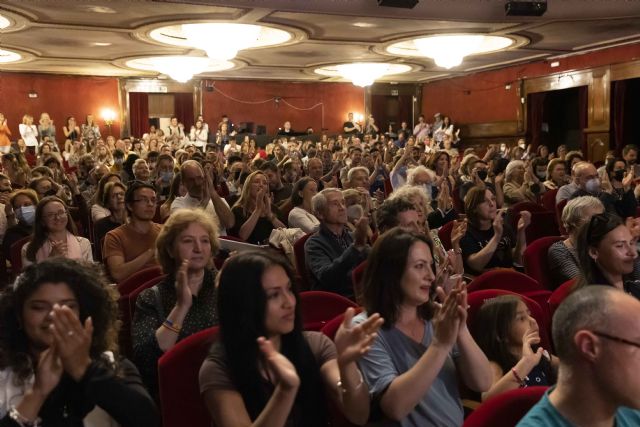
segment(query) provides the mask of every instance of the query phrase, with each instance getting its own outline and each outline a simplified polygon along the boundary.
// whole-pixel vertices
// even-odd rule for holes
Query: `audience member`
[[[301,228],[305,233],[309,233],[317,231],[320,225],[319,221],[313,214],[312,198],[317,194],[317,185],[315,180],[310,177],[303,177],[294,185],[290,200],[293,207],[288,216],[288,226],[291,228]]]
[[[97,259],[102,260],[102,244],[107,233],[126,223],[127,219],[127,211],[125,202],[126,186],[118,181],[107,183],[104,188],[102,198],[102,203],[109,211],[109,215],[93,223],[93,236],[96,243],[94,250]]]

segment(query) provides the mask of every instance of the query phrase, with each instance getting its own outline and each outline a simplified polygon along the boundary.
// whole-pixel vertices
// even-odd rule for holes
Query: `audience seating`
[[[330,320],[324,325],[320,331],[321,332],[332,340],[334,340],[336,334],[340,326],[344,320],[344,313],[342,313]],[[363,311],[363,307],[356,307],[355,312],[357,314]]]
[[[352,270],[352,281],[355,299],[358,304],[362,304],[363,292],[363,283],[362,283],[367,263],[366,260],[362,262]]]
[[[28,243],[32,236],[27,236],[13,243],[9,252],[9,260],[11,263],[11,273],[13,277],[17,277],[22,270],[22,247]]]
[[[556,242],[563,240],[563,238],[559,236],[548,236],[546,237],[542,237],[527,245],[523,255],[523,261],[525,272],[527,275],[536,280],[546,289],[552,290],[552,288],[548,266],[548,260],[547,256],[550,246]]]
[[[542,397],[549,387],[535,386],[533,387],[521,388],[505,392],[494,397],[484,402],[474,411],[468,416],[462,427],[514,427],[526,414]]]
[[[302,317],[305,330],[316,331],[320,331],[326,323],[340,314],[343,314],[348,307],[358,307],[354,302],[340,295],[334,293],[321,291],[307,291],[300,293],[300,310]]]
[[[438,236],[444,247],[447,251],[452,249],[451,235],[453,230],[454,222],[450,221],[442,226],[438,231]]]
[[[211,346],[218,338],[219,328],[215,326],[192,335],[179,342],[159,359],[158,365],[159,385],[159,393],[163,427],[204,427],[213,425],[211,419],[201,396],[199,388],[199,370],[207,355]]]
[[[555,212],[556,208],[556,204],[555,201],[558,190],[559,189],[555,189],[553,190],[547,190],[542,196],[542,201],[541,199],[542,204],[547,211]]]
[[[545,211],[541,212],[531,212],[531,222],[525,231],[525,240],[527,244],[531,243],[540,238],[551,236],[556,236],[560,234],[559,228],[557,223],[556,214],[552,211]]]
[[[305,291],[310,289],[310,274],[307,269],[304,248],[305,244],[309,237],[315,233],[309,233],[295,241],[293,247],[295,259],[295,266],[298,274],[300,278],[300,289]]]
[[[521,294],[532,291],[544,290],[541,284],[534,279],[522,273],[509,269],[495,269],[486,272],[478,276],[470,282],[467,288],[469,292],[486,289],[501,289]]]
[[[577,281],[578,280],[574,278],[567,281],[554,290],[548,300],[550,314],[552,317],[558,307],[567,296],[572,292]]]
[[[136,289],[141,285],[150,280],[163,274],[162,270],[160,266],[152,266],[143,269],[133,274],[121,282],[117,285],[117,289],[121,296],[126,295],[130,293]]]
[[[505,290],[497,289],[487,289],[474,292],[468,293],[468,302],[469,308],[468,313],[467,324],[471,327],[478,311],[486,301],[502,295],[515,295],[519,297],[524,301],[531,313],[531,315],[538,323],[540,337],[543,348],[547,349],[551,349],[551,341],[549,337],[550,325],[544,311],[538,303],[532,299],[526,296]]]
[[[562,235],[566,235],[568,234],[565,228],[564,227],[561,219],[563,210],[569,200],[565,199],[561,201],[556,205],[556,211],[555,209],[558,228],[561,236]]]

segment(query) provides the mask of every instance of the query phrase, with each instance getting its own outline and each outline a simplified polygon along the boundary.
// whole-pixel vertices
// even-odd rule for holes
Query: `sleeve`
[[[109,257],[114,256],[121,256],[124,258],[125,255],[120,241],[119,235],[114,232],[117,230],[112,230],[106,234],[104,242],[103,251],[103,261],[106,261]]]
[[[334,344],[327,336],[322,333],[309,331],[304,333],[305,338],[310,348],[316,359],[317,365],[320,367],[329,361],[337,358],[337,352]]]
[[[462,251],[462,256],[465,261],[471,255],[480,251],[480,247],[474,238],[471,233],[467,232],[463,237],[460,242],[460,247]]]
[[[91,242],[88,239],[80,237],[82,238],[79,238],[79,242],[81,250],[82,258],[83,261],[93,262],[93,258]]]
[[[289,212],[287,224],[288,223],[289,228],[298,228],[302,229],[306,233],[313,232],[317,230],[317,226],[303,213],[299,209],[295,208]]]
[[[231,210],[234,216],[234,226],[227,230],[228,234],[232,236],[239,237],[239,231],[242,226],[246,220],[242,210],[242,207],[238,206],[234,206]]]
[[[369,392],[374,400],[379,400],[380,397],[386,390],[392,382],[400,373],[395,369],[395,365],[391,355],[386,348],[383,335],[378,335],[368,352],[358,361],[358,365],[369,388]]]
[[[146,426],[157,426],[159,422],[159,415],[153,400],[146,390],[141,381],[140,375],[134,365],[126,359],[122,359],[119,363],[118,374],[99,363],[92,362],[80,383],[83,392],[83,396],[86,404],[96,404],[105,411],[123,427]]]
[[[351,271],[361,262],[365,260],[369,251],[365,250],[359,252],[352,244],[338,257],[328,251],[318,235],[310,237],[305,244],[305,258],[309,269],[316,282],[317,289],[341,293],[352,293],[352,290],[340,289],[346,280],[350,280]]]
[[[556,287],[573,278],[577,277],[580,273],[579,266],[574,263],[570,254],[557,245],[552,245],[549,249],[547,256],[549,272],[552,279]]]
[[[155,335],[156,331],[163,322],[162,313],[157,312],[155,300],[155,292],[153,288],[142,291],[138,297],[136,303],[136,308],[132,323],[131,329],[133,349],[133,358],[135,363],[138,367],[145,382],[148,386],[157,384],[157,361],[162,356],[163,352],[160,348]]]
[[[630,190],[624,193],[622,197],[614,202],[615,207],[618,214],[621,218],[636,217],[637,212],[637,201],[634,194],[634,190],[630,188]]]
[[[26,255],[27,249],[30,244],[31,243],[26,243],[26,244],[22,246],[21,253],[22,267],[23,269],[27,267],[33,263],[29,260],[28,260]]]
[[[201,367],[199,373],[199,381],[200,393],[203,394],[210,390],[236,390],[236,388],[228,373],[228,368],[223,353],[221,345],[218,343],[213,346],[211,351]]]

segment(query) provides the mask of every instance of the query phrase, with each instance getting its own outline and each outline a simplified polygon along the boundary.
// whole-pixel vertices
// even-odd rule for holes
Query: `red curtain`
[[[624,137],[624,113],[625,97],[627,89],[626,80],[612,81],[612,106],[611,110],[612,138],[612,144],[619,156],[625,144]]]
[[[140,138],[144,133],[148,131],[149,125],[149,111],[148,94],[140,92],[129,92],[129,100],[130,124],[131,122],[130,130],[131,136]]]
[[[185,128],[185,133],[188,133],[191,127],[194,123],[194,110],[193,93],[174,93],[174,113],[180,123],[183,123]]]
[[[584,131],[588,126],[588,86],[579,86],[578,89],[578,102],[579,124],[579,128],[581,132],[581,143],[582,151],[585,155],[589,153],[587,140],[586,138],[586,134]]]
[[[542,144],[542,124],[544,120],[544,103],[546,96],[546,92],[537,92],[528,95],[527,116],[527,130],[528,128],[527,136],[533,150],[537,149],[538,145]]]

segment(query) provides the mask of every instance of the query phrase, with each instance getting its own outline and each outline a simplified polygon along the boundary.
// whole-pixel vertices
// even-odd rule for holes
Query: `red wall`
[[[22,122],[23,114],[31,114],[34,118],[34,122],[37,126],[41,112],[48,112],[56,127],[56,138],[59,143],[64,142],[62,128],[66,123],[67,117],[73,115],[79,125],[84,122],[86,114],[93,114],[95,120],[99,125],[103,136],[108,135],[108,130],[101,116],[101,111],[106,108],[111,109],[116,112],[117,117],[112,127],[112,135],[120,136],[120,108],[118,98],[118,79],[109,77],[96,77],[61,75],[4,73],[0,74],[0,110],[6,117],[14,140],[19,137],[18,125]],[[28,93],[34,91],[38,94],[38,98],[29,98]]]
[[[455,123],[481,123],[501,121],[513,121],[518,119],[517,115],[519,110],[518,80],[543,76],[571,70],[576,70],[635,60],[640,58],[640,43],[558,59],[561,65],[552,69],[547,61],[542,61],[485,72],[423,84],[422,111],[428,119],[438,112],[450,116]],[[507,83],[511,84],[510,90],[504,89]]]
[[[254,122],[255,126],[266,125],[268,134],[275,134],[285,121],[290,120],[294,131],[304,132],[309,125],[318,134],[324,126],[331,133],[340,131],[349,111],[364,114],[364,89],[348,83],[319,83],[255,81],[204,81],[203,100],[204,118],[212,128],[216,126],[224,113],[237,125],[241,122]],[[324,122],[321,106],[308,110],[298,110],[286,104],[284,101],[300,109],[307,109],[319,103],[324,103]],[[242,102],[255,102],[267,100],[281,96],[282,100],[278,104],[273,100],[264,103],[248,104]],[[206,85],[214,85],[214,91],[206,91]]]

